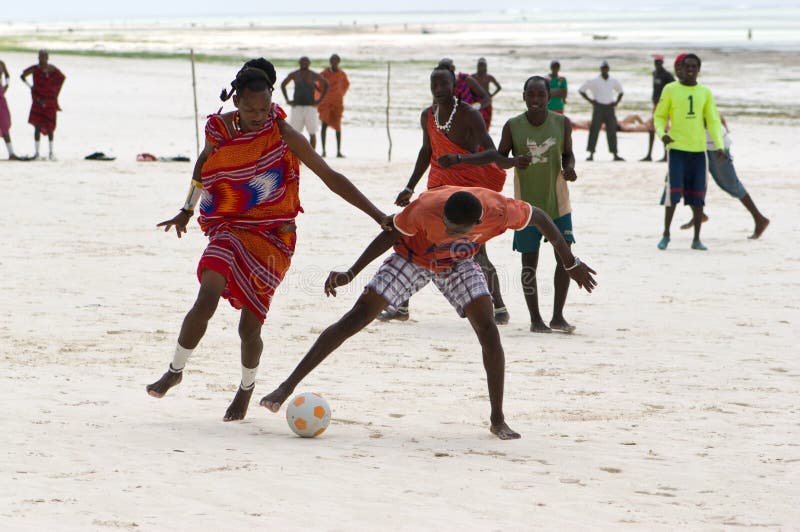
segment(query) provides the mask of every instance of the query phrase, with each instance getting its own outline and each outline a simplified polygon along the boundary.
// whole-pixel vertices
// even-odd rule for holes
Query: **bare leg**
[[[665,206],[664,231],[661,240],[658,245],[658,248],[662,250],[666,249],[670,240],[670,228],[676,207],[675,205]]]
[[[703,211],[703,206],[695,205],[690,205],[693,213],[693,220],[694,234],[693,241],[691,247],[696,250],[707,250],[700,240],[700,231],[702,223]]]
[[[263,348],[263,342],[261,338],[261,332],[262,324],[259,318],[249,309],[243,308],[240,319],[238,330],[241,341],[241,362],[244,367],[253,369],[258,366]],[[253,391],[254,386],[246,390],[242,388],[241,383],[234,398],[228,408],[223,419],[225,421],[240,420],[245,418]]]
[[[316,135],[314,134],[309,134],[309,141],[312,147],[312,148],[316,149]]]
[[[570,284],[570,278],[561,261],[556,253],[556,266],[554,276],[554,304],[553,317],[550,323],[550,328],[572,334],[576,327],[568,323],[563,316],[563,312]]]
[[[539,310],[538,301],[538,291],[536,274],[538,263],[538,251],[534,252],[526,252],[521,254],[522,264],[521,280],[522,282],[523,292],[529,312],[531,321],[530,332],[550,333],[551,329],[544,323]]]
[[[326,142],[327,124],[324,122],[322,122],[321,129],[321,136],[322,152],[322,156],[326,158]]]
[[[344,156],[341,151],[341,131],[339,130],[337,131],[336,132],[337,154],[337,158],[344,158]]]
[[[285,400],[291,395],[295,388],[308,374],[345,341],[360,331],[375,319],[383,308],[387,307],[387,302],[374,291],[367,289],[359,298],[352,309],[345,314],[340,320],[330,326],[322,333],[302,360],[286,380],[276,389],[261,399],[260,404],[273,412],[277,412]]]
[[[196,301],[184,319],[178,339],[178,343],[185,348],[194,349],[198,344],[206,331],[208,323],[215,311],[226,283],[224,276],[211,270],[205,270],[201,277],[201,285]],[[170,388],[180,383],[182,379],[182,372],[167,371],[158,381],[147,386],[146,390],[151,397],[162,398]]]
[[[692,216],[692,218],[687,222],[681,225],[680,228],[682,230],[693,228],[694,224],[694,216]],[[701,223],[706,223],[709,219],[708,215],[704,212],[703,212],[701,220]]]
[[[480,297],[466,306],[465,313],[477,335],[482,348],[483,362],[486,373],[491,408],[490,421],[490,431],[502,440],[517,439],[521,437],[506,424],[502,408],[504,391],[504,369],[505,361],[498,328],[494,321],[492,304],[488,297]]]
[[[493,301],[494,309],[500,309],[505,307],[501,293],[499,280],[496,269],[489,259],[485,243],[473,258],[481,268],[486,279]]]
[[[758,210],[749,194],[747,194],[739,200],[745,206],[752,216],[755,224],[754,232],[747,238],[756,239],[760,237],[771,221],[767,218]]]

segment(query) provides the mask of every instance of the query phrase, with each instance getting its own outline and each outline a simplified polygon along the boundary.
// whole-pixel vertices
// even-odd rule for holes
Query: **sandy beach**
[[[173,216],[183,201],[192,167],[190,163],[136,163],[135,154],[196,155],[189,63],[184,60],[50,55],[67,76],[56,138],[57,162],[0,162],[5,187],[0,312],[0,428],[0,527],[4,530],[585,530],[661,530],[800,529],[800,431],[798,334],[800,281],[798,152],[794,144],[798,71],[797,53],[704,48],[703,81],[713,89],[730,124],[738,174],[771,224],[761,240],[747,240],[753,224],[743,206],[710,183],[703,236],[708,252],[692,251],[690,232],[677,230],[690,211],[679,207],[669,250],[657,251],[664,211],[658,204],[665,165],[635,162],[646,151],[646,133],[620,133],[620,152],[629,162],[613,164],[602,135],[594,163],[584,163],[586,131],[574,132],[578,179],[571,187],[577,254],[598,271],[599,288],[590,295],[572,286],[565,315],[578,328],[574,334],[532,335],[519,281],[519,255],[511,250],[510,232],[488,244],[512,318],[500,331],[506,354],[505,409],[509,425],[524,436],[519,441],[501,442],[488,433],[488,399],[478,343],[468,325],[431,286],[414,298],[409,323],[374,323],[339,349],[296,390],[323,393],[334,411],[331,426],[321,438],[296,438],[283,417],[258,406],[256,400],[279,384],[324,328],[348,310],[378,265],[373,264],[336,298],[326,299],[321,285],[329,270],[348,267],[378,231],[373,222],[328,191],[317,177],[303,170],[297,253],[264,326],[265,352],[247,420],[224,424],[221,419],[239,383],[238,314],[224,301],[189,363],[182,384],[157,401],[143,388],[162,374],[172,355],[180,322],[197,294],[195,268],[206,241],[194,220],[185,238],[159,232],[154,224]],[[479,54],[490,58],[490,71],[502,82],[492,133],[496,143],[504,120],[523,111],[519,88],[527,75],[543,72],[550,57],[582,57],[576,67],[563,70],[575,89],[610,49],[556,45],[536,57],[535,71],[498,48],[447,50],[454,42],[445,40],[419,62],[405,61],[393,70],[392,161],[387,163],[384,117],[386,64],[366,58],[352,73],[344,124],[344,160],[328,159],[388,213],[411,172],[421,137],[413,123],[430,100],[427,74],[440,55],[451,55],[464,71]],[[32,152],[32,128],[26,124],[29,97],[16,76],[36,59],[30,52],[0,52],[13,76],[8,96],[15,149],[23,154]],[[619,113],[647,111],[650,52],[642,47],[615,51],[626,96]],[[197,67],[201,116],[220,107],[217,95],[239,67],[236,63],[204,62]],[[780,81],[752,89],[730,79],[730,54],[740,54],[739,73],[755,72],[767,61],[784,69]],[[553,254],[544,246],[539,271],[542,311],[550,319]],[[781,116],[760,115],[751,103],[789,99]],[[117,156],[112,162],[84,161],[95,150]],[[575,115],[589,115],[573,91]],[[284,63],[307,50],[280,54]],[[346,47],[353,35],[332,41]],[[663,53],[685,48],[663,44]]]

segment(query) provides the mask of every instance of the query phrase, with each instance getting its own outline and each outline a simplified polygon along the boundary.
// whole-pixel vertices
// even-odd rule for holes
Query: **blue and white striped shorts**
[[[460,317],[465,317],[464,308],[478,298],[484,296],[491,297],[483,272],[472,258],[456,261],[451,269],[445,272],[437,273],[417,265],[394,252],[383,263],[366,287],[370,289],[387,301],[390,310],[395,310],[401,304],[432,281],[439,290],[456,310]]]

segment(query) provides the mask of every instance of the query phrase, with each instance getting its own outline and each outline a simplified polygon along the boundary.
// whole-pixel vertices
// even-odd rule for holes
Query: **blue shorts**
[[[529,226],[522,230],[514,232],[513,243],[513,250],[523,253],[538,252],[540,247],[540,242],[543,236],[539,230],[534,226]],[[553,221],[566,241],[569,243],[575,243],[572,226],[571,213],[569,213],[553,220]]]
[[[734,198],[740,199],[747,195],[747,191],[737,176],[730,151],[726,150],[727,159],[721,164],[717,159],[716,151],[707,151],[708,161],[708,167],[713,179],[720,188]]]
[[[685,205],[703,206],[706,192],[706,152],[689,152],[672,149],[668,149],[668,173],[665,181],[665,185],[661,200],[662,205],[670,206],[677,205],[683,196]]]

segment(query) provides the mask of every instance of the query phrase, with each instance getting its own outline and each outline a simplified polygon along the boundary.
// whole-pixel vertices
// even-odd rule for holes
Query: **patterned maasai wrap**
[[[274,293],[289,267],[295,246],[294,219],[300,211],[298,161],[280,134],[277,122],[286,118],[285,112],[273,102],[267,123],[257,132],[243,133],[230,131],[219,114],[210,116],[206,126],[206,139],[217,147],[202,167],[203,192],[201,198],[199,224],[210,240],[197,268],[198,279],[207,268],[222,274],[228,280],[223,295],[237,309],[245,307],[254,312],[263,323]]]

